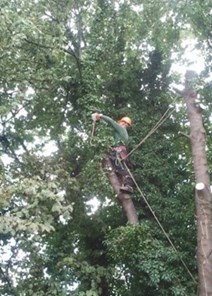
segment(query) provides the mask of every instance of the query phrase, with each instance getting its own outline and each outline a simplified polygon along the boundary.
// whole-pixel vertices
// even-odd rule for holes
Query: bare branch
[[[182,132],[178,132],[178,134],[187,138],[190,140],[190,136],[189,135]]]

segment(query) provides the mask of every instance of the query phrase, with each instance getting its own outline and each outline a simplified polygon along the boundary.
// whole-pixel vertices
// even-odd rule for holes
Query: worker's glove
[[[93,121],[99,121],[102,115],[102,114],[95,112],[97,113],[93,113],[91,116]]]

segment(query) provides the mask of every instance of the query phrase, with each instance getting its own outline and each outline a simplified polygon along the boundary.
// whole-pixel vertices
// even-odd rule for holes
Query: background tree
[[[212,196],[210,186],[210,182],[209,171],[207,162],[206,147],[205,131],[202,119],[202,113],[204,106],[198,98],[194,86],[196,73],[192,71],[187,71],[185,78],[185,89],[180,93],[184,96],[186,104],[188,117],[190,125],[190,135],[187,137],[190,139],[192,155],[192,159],[194,170],[196,184],[195,187],[195,198],[197,217],[197,255],[199,287],[198,291],[199,295],[210,295],[212,287],[211,280],[212,269],[211,254],[212,254],[211,247],[212,229],[211,227],[212,223],[211,218]]]
[[[178,134],[187,130],[187,119],[184,107],[179,104],[174,112],[177,99],[171,93],[169,85],[180,80],[170,70],[175,58],[182,55],[181,41],[188,32],[200,41],[196,46],[203,46],[207,67],[200,80],[202,96],[207,104],[205,126],[207,133],[211,125],[209,118],[211,104],[209,98],[210,85],[201,82],[210,75],[209,56],[209,44],[203,32],[209,21],[204,16],[204,26],[198,26],[198,12],[205,16],[208,12],[209,1],[192,1],[192,6],[184,1],[157,1],[98,1],[39,1],[35,2],[22,0],[10,3],[1,0],[1,18],[0,65],[3,70],[0,75],[1,165],[1,229],[0,246],[5,255],[1,259],[1,295],[90,295],[127,295],[195,295],[197,286],[193,277],[197,279],[195,209],[193,197],[193,174],[188,142]],[[134,200],[140,223],[136,227],[129,226],[101,167],[101,161],[111,140],[110,130],[103,125],[97,125],[95,136],[90,146],[91,124],[91,113],[98,110],[116,119],[126,114],[133,118],[133,127],[130,131],[130,150],[148,133],[169,107],[173,109],[172,114],[164,123],[131,157],[134,166],[133,175],[178,251],[174,251],[139,192],[135,193]],[[94,213],[89,201],[98,200],[98,208]],[[183,259],[193,276],[189,274],[182,264]],[[47,153],[50,143],[53,153]]]

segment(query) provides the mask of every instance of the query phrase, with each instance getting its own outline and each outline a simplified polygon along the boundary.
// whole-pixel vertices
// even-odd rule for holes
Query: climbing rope
[[[120,160],[120,164],[123,160],[123,163],[128,171],[128,172],[135,184],[141,196],[145,202],[152,214],[162,231],[175,252],[178,253],[177,249],[168,235],[157,217],[157,216],[151,207],[148,201],[145,197],[135,179],[131,172],[124,161],[124,160],[128,157],[144,143],[160,126],[167,120],[174,111],[174,107],[169,107],[159,120],[152,128],[144,138],[127,154],[126,157]],[[189,275],[194,282],[196,283],[196,281],[185,262],[180,255],[180,260]],[[94,135],[95,127],[95,120],[93,123],[90,144],[92,140],[92,139]],[[177,100],[176,99],[172,101],[174,102],[173,103]],[[172,110],[170,109],[173,108]]]
[[[148,133],[135,147],[135,148],[131,150],[123,160],[130,156],[133,152],[139,148],[152,134],[166,121],[174,111],[174,108],[171,110],[172,107],[169,107],[159,120]],[[135,179],[131,172],[127,166],[125,162],[123,162],[128,172],[135,184],[141,196],[145,202],[152,214],[162,231],[170,244],[175,252],[178,253],[178,252],[175,246],[163,227],[152,208],[151,207],[148,201],[142,192]],[[196,283],[196,281],[194,277],[187,266],[184,260],[180,257],[181,262],[193,281]]]
[[[95,131],[96,121],[93,121],[92,126],[91,136],[90,140],[90,144],[91,144],[94,136]]]
[[[132,149],[126,156],[123,160],[127,158],[128,157],[144,143],[158,128],[167,120],[174,111],[174,109],[170,111],[170,109],[173,107],[169,107],[159,120],[148,133],[139,143],[139,144],[136,145],[135,148]]]
[[[123,162],[128,172],[135,184],[141,196],[145,202],[152,214],[162,231],[170,244],[176,253],[178,253],[178,252],[175,246],[172,241],[168,235],[157,217],[155,213],[151,207],[148,201],[142,192],[134,177],[131,172],[127,166],[125,162]],[[196,283],[196,281],[186,264],[182,258],[180,257],[181,262],[194,282]]]

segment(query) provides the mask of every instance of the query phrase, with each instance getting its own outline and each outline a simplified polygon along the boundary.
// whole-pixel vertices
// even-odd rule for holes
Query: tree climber
[[[120,179],[122,184],[120,188],[121,193],[122,192],[129,193],[133,193],[133,189],[135,185],[130,175],[129,174],[126,164],[125,158],[127,155],[127,146],[129,137],[128,135],[127,128],[131,126],[132,122],[130,118],[128,117],[124,117],[117,121],[117,122],[105,115],[98,113],[93,113],[92,116],[93,121],[100,121],[101,119],[108,123],[113,127],[114,131],[114,144],[111,148],[111,150],[109,153],[109,157],[111,161],[114,171],[119,179]]]

